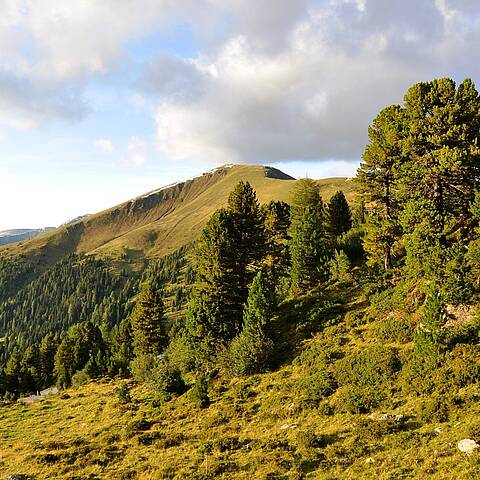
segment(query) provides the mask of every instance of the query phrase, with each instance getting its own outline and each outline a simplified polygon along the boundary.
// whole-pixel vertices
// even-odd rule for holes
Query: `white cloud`
[[[141,137],[134,136],[129,139],[130,140],[127,146],[127,150],[129,151],[129,156],[127,160],[127,164],[134,166],[140,166],[144,164],[146,160],[147,143],[140,138]]]
[[[95,146],[100,150],[105,153],[110,154],[114,152],[115,151],[115,147],[112,141],[109,139],[100,138],[95,141]]]
[[[480,54],[480,5],[474,0],[406,0],[397,3],[380,0],[262,0],[90,0],[0,0],[0,123],[30,129],[58,117],[74,122],[90,111],[84,99],[84,90],[92,78],[131,74],[127,67],[115,71],[118,65],[137,66],[128,47],[151,33],[172,31],[176,25],[188,25],[195,40],[195,59],[161,55],[146,66],[131,95],[127,107],[154,110],[158,148],[163,155],[175,159],[253,162],[342,158],[358,159],[366,139],[367,127],[378,110],[386,104],[400,102],[407,87],[414,82],[440,76],[475,76]],[[146,147],[131,149],[130,164],[142,164],[146,157]],[[127,82],[127,77],[112,82]]]

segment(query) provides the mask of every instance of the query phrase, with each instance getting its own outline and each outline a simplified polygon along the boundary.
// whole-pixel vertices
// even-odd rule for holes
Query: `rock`
[[[368,457],[365,461],[365,463],[370,464],[374,463],[375,461],[376,460],[372,457]]]
[[[468,439],[464,439],[460,440],[457,444],[457,447],[461,452],[469,454],[476,450],[480,446],[475,440],[466,438]]]
[[[298,424],[294,423],[292,424],[282,424],[284,425],[280,426],[280,430],[291,429],[297,428]]]
[[[439,426],[440,427],[436,427],[434,430],[434,431],[436,434],[440,434],[443,430],[443,428]]]
[[[6,477],[5,476],[5,480],[33,480],[33,477],[23,474],[11,474]]]

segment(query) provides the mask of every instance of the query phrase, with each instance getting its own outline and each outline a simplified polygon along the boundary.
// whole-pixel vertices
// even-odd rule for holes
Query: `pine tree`
[[[245,375],[264,372],[268,367],[273,348],[273,343],[270,337],[269,330],[269,323],[272,316],[274,303],[271,288],[264,274],[260,271],[254,279],[250,288],[247,302],[244,310],[243,319],[243,329],[239,336],[232,341],[230,348],[230,369],[234,374],[241,375]]]
[[[51,386],[54,382],[54,376],[53,376],[55,361],[55,355],[60,342],[57,336],[52,333],[45,336],[42,340],[40,346],[40,374],[41,378],[42,388]]]
[[[329,271],[329,261],[331,254],[331,250],[323,223],[323,218],[318,209],[313,210],[307,207],[294,229],[290,248],[292,265],[291,268],[291,284],[293,292],[303,292],[328,279]]]
[[[266,266],[269,278],[271,282],[276,284],[280,278],[286,275],[290,266],[290,256],[288,244],[290,237],[289,233],[290,223],[290,207],[286,202],[278,201],[272,201],[262,206],[262,211],[264,218],[266,237],[266,254],[264,264]]]
[[[22,379],[21,384],[21,390],[29,392],[35,392],[41,386],[41,372],[39,368],[40,362],[40,353],[37,344],[28,346],[24,353],[21,362],[21,372]]]
[[[327,210],[329,230],[336,238],[351,229],[352,225],[352,216],[350,208],[343,192],[338,190],[331,198],[327,206]]]
[[[335,252],[335,254],[330,263],[330,274],[332,279],[339,282],[347,282],[352,279],[351,270],[351,265],[348,257],[344,251],[340,250]]]
[[[375,205],[375,213],[368,217],[368,221],[365,249],[369,255],[371,263],[375,263],[381,260],[386,270],[390,269],[392,265],[392,247],[399,235],[398,216],[398,204],[396,198],[396,192],[400,166],[404,160],[403,143],[405,136],[405,115],[403,109],[399,106],[394,105],[383,109],[374,120],[368,131],[369,143],[366,147],[362,157],[362,162],[357,173],[357,182],[366,200]]]
[[[134,350],[135,356],[146,355],[159,355],[165,349],[168,339],[165,326],[164,306],[160,295],[149,281],[144,286],[137,300],[131,316],[131,320]]]
[[[295,182],[292,193],[291,200],[291,217],[292,229],[299,222],[307,208],[311,210],[317,210],[322,213],[324,209],[323,201],[320,194],[320,189],[317,183],[313,180],[307,178],[303,178]]]
[[[417,351],[422,355],[436,357],[441,349],[441,341],[442,327],[445,323],[446,319],[446,310],[441,298],[438,287],[433,281],[427,288],[426,296],[423,307],[418,329],[415,340]]]
[[[237,249],[237,256],[236,260],[239,268],[245,278],[244,292],[243,292],[245,300],[247,293],[246,287],[250,284],[260,261],[263,257],[265,253],[265,228],[258,201],[255,192],[249,183],[241,181],[236,186],[229,196],[228,203],[228,210],[233,220],[236,236],[235,241]]]
[[[74,361],[74,347],[72,339],[68,336],[65,336],[58,348],[55,357],[54,375],[56,379],[57,386],[64,388],[69,387],[72,381],[72,377],[75,372],[73,369]]]

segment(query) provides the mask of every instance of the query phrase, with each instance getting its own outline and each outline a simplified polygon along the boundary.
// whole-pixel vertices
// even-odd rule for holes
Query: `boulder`
[[[476,450],[480,446],[475,440],[466,438],[461,440],[457,443],[457,446],[458,450],[464,453],[471,453]]]

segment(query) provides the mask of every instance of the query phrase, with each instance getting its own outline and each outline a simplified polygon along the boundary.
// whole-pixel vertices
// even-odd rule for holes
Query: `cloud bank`
[[[135,98],[144,98],[156,127],[158,151],[168,159],[216,162],[272,162],[302,160],[358,159],[366,141],[367,127],[379,109],[388,104],[401,102],[403,94],[412,83],[440,76],[475,77],[480,54],[480,6],[476,0],[405,0],[399,3],[380,0],[202,0],[73,0],[69,2],[50,0],[0,0],[1,11],[5,12],[0,23],[0,122],[19,127],[32,127],[50,119],[79,120],[91,110],[82,93],[92,79],[124,74],[119,65],[130,64],[138,68],[132,87]],[[195,53],[190,56],[160,53],[143,65],[137,65],[128,46],[160,31],[168,37],[176,25],[187,25],[195,44]],[[132,142],[132,162],[140,164],[144,161],[144,146]]]

